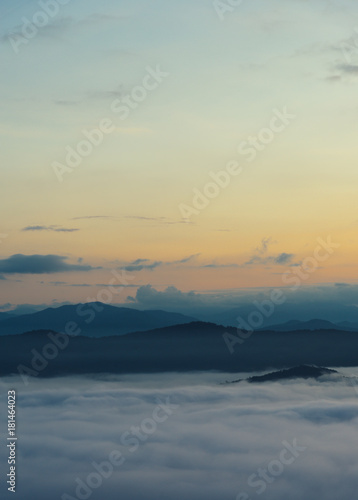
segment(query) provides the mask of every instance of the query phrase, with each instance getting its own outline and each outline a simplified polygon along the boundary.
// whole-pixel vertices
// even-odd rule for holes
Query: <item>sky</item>
[[[0,85],[1,104],[0,151],[2,180],[0,188],[0,308],[5,311],[19,304],[55,304],[95,299],[117,271],[128,273],[127,286],[112,301],[145,307],[142,293],[151,289],[161,301],[165,293],[210,295],[233,298],[234,294],[290,286],[295,275],[304,289],[340,291],[339,283],[356,289],[357,251],[356,141],[358,57],[357,3],[352,0],[297,0],[243,1],[235,7],[224,1],[199,0],[163,1],[61,1],[1,0],[0,58],[3,70]]]

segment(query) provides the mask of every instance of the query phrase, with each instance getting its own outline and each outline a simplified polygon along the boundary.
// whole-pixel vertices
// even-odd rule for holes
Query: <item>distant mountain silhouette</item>
[[[290,332],[288,331],[321,330],[335,330],[358,331],[358,328],[356,328],[352,325],[345,322],[338,325],[326,320],[320,319],[314,319],[307,321],[293,320],[286,322],[282,324],[273,325],[258,329],[261,331],[283,331]]]
[[[337,367],[342,366],[358,366],[358,333],[352,332],[328,330],[289,332],[256,332],[234,345],[231,353],[223,336],[230,333],[232,339],[237,338],[237,330],[209,323],[194,322],[153,330],[99,338],[76,336],[67,339],[67,345],[63,348],[51,348],[54,342],[47,329],[20,335],[0,336],[0,376],[18,372],[18,366],[22,364],[28,367],[44,364],[44,368],[39,371],[38,376],[46,376],[94,373],[141,373],[203,371],[213,370],[230,373],[276,370],[286,369],[290,366],[308,365]],[[46,352],[50,352],[48,361]]]
[[[350,331],[358,331],[358,325],[348,321],[344,321],[342,322],[338,322],[336,323],[339,329]]]
[[[13,317],[13,315],[9,313],[1,312],[0,313],[0,323],[3,320],[8,319],[12,317]]]
[[[283,370],[273,372],[263,375],[250,377],[246,379],[239,379],[228,383],[236,383],[244,381],[251,383],[260,383],[270,381],[274,381],[294,379],[304,379],[313,378],[317,379],[323,375],[327,375],[338,374],[336,370],[329,369],[324,367],[320,367],[307,365],[301,365],[299,366]]]
[[[141,331],[190,322],[196,319],[181,314],[155,310],[149,310],[143,311],[129,308],[112,306],[96,302],[84,304],[67,305],[56,308],[49,308],[35,313],[2,319],[0,315],[0,335],[7,335],[18,334],[29,331],[46,329],[63,332],[67,323],[71,321],[76,323],[81,329],[81,335],[98,337],[112,335],[119,335],[135,331]]]
[[[358,332],[358,308],[354,306],[346,306],[339,303],[328,303],[312,301],[303,305],[298,303],[291,303],[287,301],[283,304],[276,308],[273,316],[264,319],[263,326],[273,329],[273,325],[280,325],[289,322],[294,319],[306,322],[310,321],[314,318],[320,318],[328,321],[338,326],[343,321],[349,323],[349,329],[353,328]],[[250,301],[239,306],[219,312],[213,311],[212,313],[206,312],[206,320],[228,326],[238,327],[238,318],[246,319],[253,311],[253,303]]]

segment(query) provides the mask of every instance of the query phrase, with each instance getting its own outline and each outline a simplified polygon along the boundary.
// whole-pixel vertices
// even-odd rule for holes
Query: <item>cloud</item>
[[[117,217],[105,215],[95,215],[93,216],[86,216],[74,217],[70,220],[78,220],[95,219],[117,219]]]
[[[79,19],[69,16],[62,17],[51,20],[40,28],[37,32],[36,36],[43,38],[59,38],[66,32],[74,29],[96,27],[100,23],[107,23],[117,21],[122,21],[127,17],[114,14],[102,13],[93,13]],[[0,38],[1,40],[8,43],[10,37],[17,39],[19,37],[23,38],[23,25],[17,25]],[[37,8],[38,12],[44,10]]]
[[[171,262],[170,264],[182,264],[187,263],[195,259],[200,256],[200,253],[197,253],[184,258],[183,259]]]
[[[294,254],[282,253],[273,258],[274,259],[274,263],[282,265],[290,263],[292,259],[294,256]]]
[[[81,101],[78,100],[74,101],[76,100],[57,99],[59,100],[53,100],[54,104],[61,106],[74,106],[78,105]]]
[[[261,242],[260,246],[256,248],[254,253],[247,262],[245,262],[243,266],[258,265],[287,265],[293,260],[294,254],[283,252],[277,255],[269,256],[267,253],[270,245],[277,243],[271,239],[273,238],[264,238]]]
[[[75,217],[70,220],[100,219],[107,219],[116,221],[129,219],[130,220],[135,220],[165,225],[188,224],[195,224],[187,221],[172,219],[165,217],[157,216],[159,217],[152,217],[136,215],[117,216],[99,215],[94,216],[87,216]]]
[[[256,248],[253,255],[252,256],[244,265],[248,265],[264,263],[265,259],[263,257],[267,252],[270,245],[274,244],[271,237],[267,238],[263,238],[260,245]]]
[[[257,265],[285,265],[289,264],[294,265],[290,263],[295,255],[284,252],[274,256],[270,256],[262,257],[258,255],[255,255],[250,258],[249,261],[245,262],[244,266]]]
[[[37,31],[36,36],[40,38],[51,38],[56,39],[60,37],[68,30],[75,25],[74,19],[70,17],[64,17],[59,19],[56,19],[43,26]],[[24,39],[23,29],[23,25],[15,26],[9,31],[0,38],[3,43],[8,43],[11,38],[15,41],[18,39]]]
[[[137,291],[135,299],[138,304],[146,307],[155,309],[160,308],[167,308],[177,310],[180,308],[186,307],[189,305],[193,306],[197,302],[201,303],[200,295],[198,295],[193,292],[182,292],[173,286],[168,287],[163,291],[159,291],[155,289],[150,285],[146,285],[140,287]]]
[[[69,232],[67,233],[76,232],[80,230],[77,228],[64,228],[60,226],[55,225],[47,226],[42,226],[36,225],[38,226],[28,226],[23,228],[22,231],[43,231],[64,232]]]
[[[147,270],[152,271],[158,267],[162,266],[164,262],[158,261],[157,261],[150,264],[132,264],[124,267],[124,271],[125,270],[129,272],[138,272],[143,270]]]
[[[165,225],[187,224],[195,224],[189,221],[172,219],[165,217],[157,217],[137,216],[125,216],[126,219],[140,220],[141,221],[154,222]]]
[[[109,99],[113,100],[117,98],[122,98],[125,93],[125,91],[123,87],[123,85],[119,85],[119,87],[115,89],[111,90],[101,90],[93,92],[90,94],[89,98],[95,100],[100,99],[98,100],[105,99],[103,100]]]
[[[214,269],[227,268],[236,268],[241,267],[237,264],[234,263],[230,264],[209,264],[201,266],[203,268],[210,268]]]
[[[83,283],[79,284],[70,284],[65,286],[76,287],[80,287],[85,288],[97,286],[95,285]]]
[[[263,238],[260,246],[256,248],[256,252],[258,255],[262,255],[266,253],[268,250],[269,246],[275,243],[270,236],[267,238]]]
[[[86,265],[77,265],[69,264],[65,261],[69,258],[67,257],[56,255],[30,255],[16,254],[6,259],[0,260],[0,273],[7,274],[41,274],[65,272],[88,271],[95,269],[101,269]]]
[[[169,286],[164,290],[157,290],[150,283],[138,288],[135,298],[135,304],[139,307],[145,309],[160,309],[168,311],[179,312],[206,321],[211,321],[225,325],[237,326],[239,316],[246,320],[251,313],[257,313],[257,304],[267,303],[274,289],[283,294],[283,303],[274,308],[272,314],[265,318],[262,327],[286,322],[294,319],[305,321],[316,319],[325,319],[334,323],[348,321],[358,326],[358,308],[357,303],[358,285],[337,286],[327,284],[320,286],[303,286],[296,290],[286,286],[271,288],[263,288],[220,290],[209,290],[205,292],[194,291],[184,292],[173,286]]]
[[[141,263],[149,262],[149,259],[138,259],[133,262],[131,263],[134,265],[143,264]]]
[[[247,493],[241,498],[251,500],[258,497],[258,486],[248,479],[260,469],[270,470],[262,497],[268,500],[316,500],[318,496],[327,500],[355,498],[358,436],[356,431],[358,402],[354,389],[342,383],[308,381],[283,383],[219,385],[231,375],[214,373],[180,374],[110,376],[91,378],[74,377],[45,380],[34,379],[27,388],[16,377],[0,379],[0,390],[5,394],[11,384],[21,395],[21,446],[18,450],[21,463],[21,476],[16,493],[18,500],[60,498],[66,493],[76,498],[76,478],[85,481],[90,474],[96,472],[92,463],[102,464],[114,449],[121,452],[126,461],[110,473],[92,493],[94,499],[118,500],[118,491],[122,500],[156,500],[161,497],[170,500],[196,500],[239,499],[238,494]],[[157,424],[150,434],[140,433],[143,438],[128,442],[122,436],[129,436],[133,426],[151,429],[150,422],[158,399],[177,405],[165,421]],[[278,463],[285,442],[292,446],[295,441],[300,450],[296,455],[286,452],[284,457],[287,461],[281,470]],[[6,447],[1,447],[1,460],[6,463]]]
[[[328,76],[327,75],[326,80],[334,82],[339,81],[355,82],[357,80],[358,72],[358,64],[348,63],[340,64],[335,65]],[[356,50],[358,51],[358,47]]]
[[[335,67],[343,73],[350,74],[358,74],[358,65],[350,64],[341,64]]]
[[[136,259],[132,262],[128,263],[122,263],[120,268],[130,272],[139,272],[143,270],[147,270],[152,271],[157,268],[162,266],[166,266],[186,264],[196,258],[199,254],[194,254],[178,260],[172,261],[151,261],[151,259],[143,258]]]

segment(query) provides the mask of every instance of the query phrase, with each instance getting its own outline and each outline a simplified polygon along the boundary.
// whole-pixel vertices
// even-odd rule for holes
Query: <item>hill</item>
[[[326,320],[320,319],[314,319],[307,321],[293,320],[280,324],[273,325],[269,326],[259,329],[261,331],[287,331],[285,332],[294,331],[301,331],[308,330],[312,331],[317,330],[331,330],[354,331],[358,331],[358,328],[354,328],[354,326],[349,324],[342,324],[338,325],[332,322]]]
[[[268,373],[264,375],[250,377],[246,379],[241,379],[226,383],[236,383],[240,382],[245,381],[249,383],[258,383],[285,380],[302,379],[300,378],[307,379],[311,378],[318,379],[325,375],[329,375],[338,374],[337,370],[333,370],[323,367],[312,366],[306,365],[303,365],[291,368]]]
[[[213,370],[230,373],[286,369],[293,366],[307,365],[326,366],[358,366],[358,334],[353,332],[336,331],[296,332],[256,332],[240,344],[235,344],[231,353],[224,340],[224,334],[236,335],[236,329],[224,327],[208,323],[194,322],[192,323],[118,336],[95,338],[84,337],[79,335],[62,340],[63,347],[56,347],[56,335],[45,330],[25,334],[0,337],[0,376],[17,372],[20,364],[30,367],[34,366],[39,376],[94,373],[134,373],[204,371]],[[43,369],[37,370],[40,365],[46,365]]]

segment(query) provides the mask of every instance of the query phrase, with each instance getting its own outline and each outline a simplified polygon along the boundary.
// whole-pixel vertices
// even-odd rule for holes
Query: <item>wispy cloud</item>
[[[240,267],[240,265],[235,263],[229,264],[221,264],[211,263],[213,264],[209,264],[201,266],[203,268],[219,269],[220,268],[236,268]]]
[[[173,219],[161,216],[153,217],[137,215],[114,216],[110,215],[91,215],[87,216],[80,216],[74,217],[70,220],[75,220],[98,219],[104,219],[116,221],[130,220],[134,220],[164,225],[185,224],[194,224],[191,222],[184,221],[180,219]]]
[[[59,38],[68,30],[75,25],[75,20],[71,17],[62,17],[64,18],[54,20],[46,25],[41,27],[37,32],[36,36],[41,38]],[[16,25],[9,31],[3,35],[0,39],[3,43],[9,43],[9,39],[12,38],[13,39],[24,38],[23,31],[23,25]]]
[[[182,220],[177,219],[172,219],[165,217],[157,217],[137,216],[125,216],[125,219],[140,220],[140,221],[153,222],[165,225],[184,224],[191,224],[193,223],[189,222]]]
[[[163,262],[159,261],[148,264],[135,264],[133,263],[123,268],[127,271],[130,272],[134,272],[138,271],[147,270],[152,271],[158,267],[163,265]]]
[[[150,259],[144,258],[140,258],[133,261],[129,263],[122,263],[121,268],[127,271],[132,272],[138,272],[143,270],[147,270],[152,271],[157,268],[163,266],[180,265],[188,263],[198,257],[201,254],[194,254],[178,260],[172,261],[153,261]]]
[[[84,29],[94,27],[98,28],[98,23],[111,23],[125,20],[127,16],[123,16],[115,14],[111,15],[107,13],[93,13],[79,19],[71,16],[66,16],[54,19],[43,26],[38,30],[37,35],[44,38],[58,38],[66,32],[75,29],[83,28]],[[2,42],[8,42],[9,37],[23,37],[23,25],[16,25],[1,37]]]
[[[22,231],[45,231],[62,232],[69,233],[79,231],[79,229],[77,228],[66,228],[59,226],[55,225],[47,226],[34,225],[36,226],[28,226],[23,228]]]
[[[294,254],[290,254],[284,252],[277,255],[271,256],[261,256],[255,255],[250,258],[244,265],[244,266],[255,265],[266,265],[270,264],[279,265],[283,265],[290,264],[294,256]]]
[[[273,241],[271,237],[268,238],[263,238],[260,245],[255,249],[254,253],[249,260],[244,263],[243,266],[260,265],[285,265],[290,264],[295,254],[283,252],[276,255],[267,255],[268,253],[269,247],[278,242]]]
[[[326,80],[333,82],[344,81],[348,81],[352,80],[356,81],[358,74],[358,64],[338,64],[331,70],[331,74],[326,77]]]
[[[106,99],[111,99],[122,98],[125,92],[123,86],[124,85],[119,85],[117,88],[108,90],[101,90],[95,91],[90,93],[88,97],[90,99],[99,99],[97,100]]]
[[[200,256],[200,253],[197,253],[184,258],[183,259],[171,262],[171,264],[182,264],[187,263],[195,259]]]
[[[78,220],[95,219],[118,219],[118,217],[105,215],[94,215],[92,216],[86,216],[74,217],[70,220]]]

